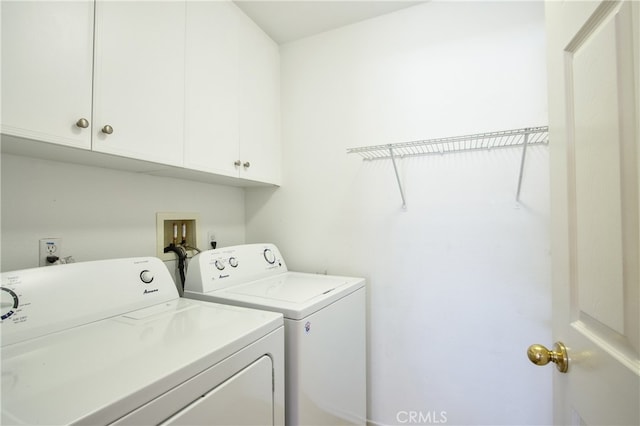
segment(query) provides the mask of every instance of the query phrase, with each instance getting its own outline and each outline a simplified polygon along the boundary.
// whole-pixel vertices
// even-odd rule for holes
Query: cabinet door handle
[[[112,126],[108,125],[106,125],[100,130],[104,133],[109,135],[113,133],[113,129]]]
[[[76,123],[76,126],[80,128],[88,128],[89,126],[89,122],[88,120],[84,118],[80,118]]]
[[[234,166],[239,167],[241,165],[241,161],[240,160],[236,160],[234,163]]]
[[[244,168],[249,168],[250,166],[250,162],[246,161],[248,162],[244,162],[243,165]]]

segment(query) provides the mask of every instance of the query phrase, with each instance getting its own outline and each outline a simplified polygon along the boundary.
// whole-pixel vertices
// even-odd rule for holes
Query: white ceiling
[[[280,44],[295,40],[388,13],[424,2],[425,1],[387,0],[285,0],[278,1],[266,0],[235,0],[234,2],[266,32],[273,40]]]

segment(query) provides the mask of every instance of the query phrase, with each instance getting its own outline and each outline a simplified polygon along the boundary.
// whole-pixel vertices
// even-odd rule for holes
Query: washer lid
[[[186,291],[184,296],[221,303],[226,303],[282,313],[286,318],[299,320],[354,292],[365,285],[363,278],[332,276],[293,272],[288,272],[275,276],[207,293],[195,293]]]
[[[251,296],[300,304],[307,302],[320,296],[325,295],[348,283],[349,279],[345,277],[341,277],[296,273],[286,273],[274,278],[270,278],[247,284],[238,286],[228,290],[228,293]]]

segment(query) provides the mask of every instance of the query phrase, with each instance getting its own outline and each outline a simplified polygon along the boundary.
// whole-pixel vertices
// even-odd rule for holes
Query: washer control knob
[[[216,260],[215,263],[214,262],[216,268],[221,271],[224,270],[225,266],[220,260]]]
[[[270,264],[274,264],[276,259],[275,260],[275,256],[271,249],[268,249],[268,248],[264,250],[263,254],[266,261]]]
[[[148,284],[152,282],[154,278],[154,276],[152,272],[148,270],[143,270],[140,274],[140,278],[144,283]]]
[[[230,259],[229,257],[229,263],[231,267],[236,268],[238,265],[238,261],[235,257],[231,257]]]

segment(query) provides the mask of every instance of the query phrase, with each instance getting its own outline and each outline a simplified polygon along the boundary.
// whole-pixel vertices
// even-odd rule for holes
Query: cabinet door
[[[239,24],[240,47],[240,82],[239,105],[240,143],[240,159],[242,163],[240,176],[246,179],[275,184],[280,184],[281,155],[280,124],[279,50],[276,43],[271,39],[247,17],[243,16]]]
[[[75,126],[80,119],[84,119],[89,127],[91,118],[91,95],[93,40],[93,1],[57,2],[34,1],[2,1],[2,133],[22,137],[89,149],[92,130]]]
[[[239,12],[235,6],[229,2],[191,2],[187,2],[185,105],[185,167],[192,169],[229,176],[238,177],[238,168],[234,164],[239,158],[238,113],[238,33],[237,28]]]
[[[181,1],[142,1],[118,2],[105,0],[96,2],[96,18],[94,82],[94,135],[92,148],[97,151],[171,165],[183,166],[184,82],[185,2]]]

